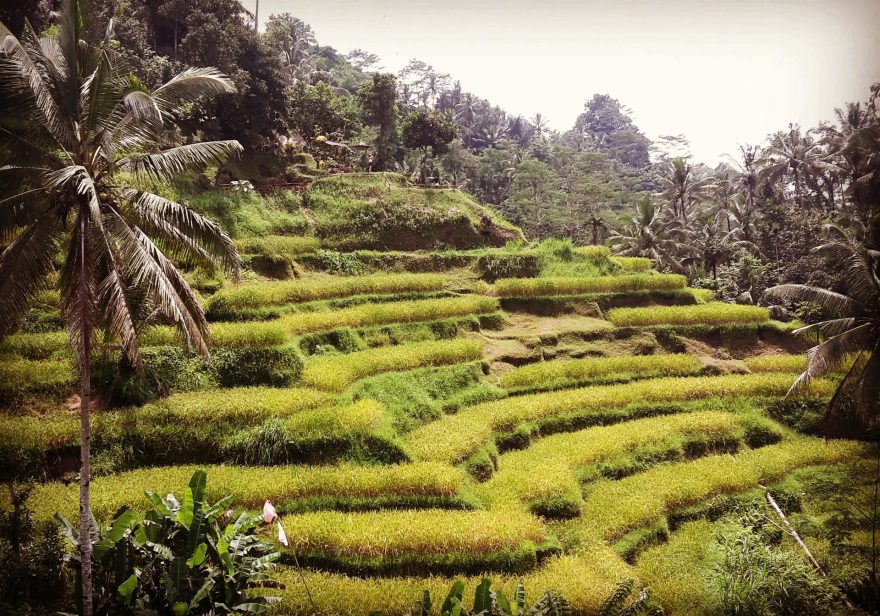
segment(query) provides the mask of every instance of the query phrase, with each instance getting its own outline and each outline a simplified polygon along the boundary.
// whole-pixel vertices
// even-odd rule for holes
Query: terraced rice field
[[[257,510],[269,498],[281,512],[290,542],[277,577],[285,583],[275,614],[304,615],[313,611],[292,555],[303,564],[312,599],[324,613],[402,614],[413,608],[423,589],[442,599],[454,578],[465,578],[472,589],[483,573],[508,594],[520,579],[533,594],[553,587],[569,600],[576,614],[595,615],[617,582],[630,576],[651,587],[669,614],[684,614],[705,599],[704,583],[678,564],[703,558],[700,546],[713,537],[705,508],[719,497],[734,498],[783,483],[805,468],[857,464],[866,452],[863,444],[808,437],[778,422],[773,410],[805,363],[801,353],[809,344],[792,337],[791,326],[770,322],[766,309],[717,303],[684,288],[684,277],[655,273],[645,259],[612,259],[603,249],[585,253],[615,274],[591,277],[507,278],[488,285],[473,271],[351,276],[307,272],[303,280],[230,282],[207,299],[215,351],[209,361],[175,350],[172,330],[158,327],[143,334],[148,369],[167,380],[172,395],[111,410],[95,410],[93,505],[96,518],[105,521],[123,504],[146,509],[144,491],[177,492],[197,467],[208,470],[208,499],[232,494],[236,506]],[[0,479],[37,479],[29,504],[39,519],[76,514],[78,491],[74,482],[78,423],[73,407],[74,369],[62,331],[13,335],[0,345]],[[316,248],[279,238],[276,243],[292,254]],[[820,399],[830,396],[832,382],[816,381],[811,394]]]

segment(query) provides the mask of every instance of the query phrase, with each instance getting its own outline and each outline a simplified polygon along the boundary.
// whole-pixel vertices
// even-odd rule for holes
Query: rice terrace
[[[501,109],[421,60],[390,72],[375,54],[320,46],[310,26],[276,2],[255,12],[237,1],[30,1],[0,11],[0,476],[0,614],[224,614],[440,616],[828,615],[880,613],[878,522],[880,477],[880,84],[861,83],[863,102],[831,104],[813,129],[792,124],[720,161],[698,162],[684,137],[646,136],[617,99],[597,93],[565,131]]]

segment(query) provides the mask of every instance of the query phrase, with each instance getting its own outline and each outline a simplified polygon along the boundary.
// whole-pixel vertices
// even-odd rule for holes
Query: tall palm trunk
[[[83,616],[93,616],[92,576],[92,554],[90,500],[90,419],[91,399],[90,376],[90,345],[92,330],[91,300],[88,288],[88,260],[86,236],[86,219],[85,212],[80,213],[80,262],[79,285],[79,309],[89,314],[80,314],[80,389],[81,450],[80,487],[80,535],[82,602]]]

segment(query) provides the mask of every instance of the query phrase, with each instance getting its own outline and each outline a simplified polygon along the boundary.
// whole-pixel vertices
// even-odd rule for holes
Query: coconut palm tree
[[[607,242],[617,255],[650,257],[657,265],[666,266],[679,273],[687,273],[678,256],[694,253],[694,249],[688,244],[688,234],[680,219],[673,215],[667,215],[671,211],[656,207],[651,197],[646,195],[637,203],[637,215],[630,218],[623,231],[612,231]]]
[[[684,159],[680,158],[673,158],[661,172],[660,181],[669,205],[673,206],[673,212],[686,221],[689,210],[704,200],[708,198],[711,182],[711,178],[700,174],[697,170]]]
[[[839,418],[848,400],[854,402],[860,424],[869,425],[876,422],[880,413],[880,251],[869,242],[866,226],[858,222],[851,222],[849,227],[832,224],[825,226],[830,240],[814,249],[826,257],[840,276],[841,287],[846,289],[846,294],[806,285],[786,284],[770,288],[764,293],[768,299],[786,301],[807,301],[819,304],[828,317],[823,321],[800,328],[796,333],[818,331],[826,337],[824,342],[808,350],[808,365],[792,386],[789,395],[809,386],[811,380],[843,367],[847,371],[828,407],[828,419]]]
[[[28,24],[19,39],[0,23],[0,92],[4,98],[0,120],[0,177],[3,192],[0,202],[0,241],[12,241],[0,256],[0,340],[16,327],[36,292],[43,288],[58,259],[62,317],[70,335],[80,375],[81,462],[80,481],[80,537],[90,537],[90,363],[92,346],[97,330],[118,344],[127,360],[140,369],[137,329],[143,313],[178,327],[186,344],[206,356],[209,329],[196,297],[170,259],[217,264],[236,272],[240,261],[232,241],[217,225],[177,203],[142,189],[149,181],[161,181],[183,171],[217,163],[242,147],[235,141],[204,142],[162,149],[163,121],[202,96],[233,91],[232,83],[214,69],[188,69],[151,93],[136,78],[113,68],[112,26],[99,27],[78,0],[66,0],[57,38],[39,38]],[[91,541],[81,541],[81,568],[84,614],[92,614]]]
[[[787,132],[780,131],[771,137],[769,146],[765,153],[764,175],[768,181],[775,182],[784,177],[789,177],[793,180],[795,200],[799,208],[803,206],[803,185],[807,174],[813,173],[822,166],[821,158],[823,154],[820,143],[812,139],[810,131],[803,133],[798,125],[790,125]]]

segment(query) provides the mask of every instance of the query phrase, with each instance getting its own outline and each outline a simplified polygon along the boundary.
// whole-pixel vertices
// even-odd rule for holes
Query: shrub
[[[306,367],[303,373],[303,382],[323,390],[341,391],[350,384],[361,378],[380,373],[463,362],[481,358],[482,344],[475,340],[458,340],[425,342],[392,347],[372,349],[339,356],[314,359]]]
[[[640,308],[615,308],[606,315],[607,319],[619,327],[632,326],[642,326],[666,324],[679,325],[706,324],[711,325],[722,325],[736,323],[756,323],[769,320],[769,311],[765,308],[756,306],[727,304],[720,301],[690,306],[656,306]]]
[[[691,400],[733,395],[780,396],[787,392],[791,384],[790,376],[783,374],[757,374],[690,377],[667,377],[617,385],[599,386],[514,397],[494,402],[489,402],[470,407],[414,430],[406,439],[417,459],[457,461],[462,460],[489,440],[494,432],[508,431],[525,422],[543,422],[558,418],[576,426],[578,422],[567,421],[572,417],[597,415],[594,421],[581,422],[580,427],[608,422],[608,413],[637,401],[652,403]],[[828,381],[813,381],[818,391],[830,393],[831,387]],[[623,418],[620,413],[613,413],[616,422]],[[445,435],[456,434],[456,439],[450,441]]]
[[[539,255],[521,252],[511,253],[491,253],[480,255],[476,262],[476,270],[482,279],[493,282],[500,278],[526,278],[538,276],[541,268],[541,261]]]
[[[296,347],[289,345],[278,347],[252,348],[233,349],[223,348],[215,351],[211,358],[211,369],[219,384],[224,387],[265,385],[279,387],[287,386],[298,380],[303,368],[303,361]]]
[[[432,274],[379,274],[381,275],[347,277],[349,278],[326,277],[309,280],[300,280],[245,283],[241,285],[223,289],[212,297],[209,304],[209,312],[221,314],[231,313],[238,309],[251,308],[297,302],[304,302],[364,294],[395,293],[414,291],[422,292],[443,289],[443,277]]]
[[[624,292],[681,289],[685,287],[686,277],[675,274],[635,274],[624,276],[609,276],[566,278],[518,278],[498,280],[495,284],[494,294],[503,297],[533,297],[581,294],[605,292]]]
[[[615,378],[623,380],[630,376],[648,376],[675,375],[695,373],[702,369],[702,364],[694,357],[684,354],[627,356],[560,360],[540,362],[523,366],[502,375],[500,385],[506,388],[547,388],[562,387],[586,381],[593,378],[611,375]]]

